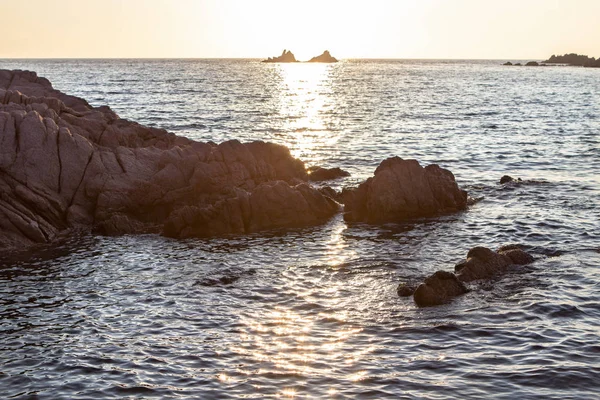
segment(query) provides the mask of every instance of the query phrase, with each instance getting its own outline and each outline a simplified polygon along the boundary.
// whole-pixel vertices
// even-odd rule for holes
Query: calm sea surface
[[[0,254],[0,398],[89,399],[112,398],[299,398],[409,398],[590,399],[600,397],[600,70],[569,67],[526,68],[500,66],[498,61],[347,61],[332,65],[266,65],[253,60],[0,60],[0,68],[35,70],[62,91],[86,98],[92,105],[109,105],[122,117],[204,141],[263,140],[284,144],[309,165],[340,166],[353,176],[333,183],[336,188],[355,184],[369,176],[383,159],[393,155],[448,167],[471,196],[485,198],[465,212],[446,217],[385,226],[346,225],[340,216],[317,228],[210,240],[173,240],[157,236],[83,237],[27,254]],[[538,261],[481,286],[447,305],[421,309],[395,293],[399,282],[416,281],[439,269],[450,270],[475,244],[494,248],[507,243],[523,243]],[[526,180],[524,184],[504,188],[497,183],[504,173]]]

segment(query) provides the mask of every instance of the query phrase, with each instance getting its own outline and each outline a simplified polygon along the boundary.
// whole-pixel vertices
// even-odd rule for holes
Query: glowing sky
[[[307,59],[328,49],[338,58],[452,58],[543,59],[554,53],[576,52],[598,57],[600,53],[600,0],[271,0],[62,0],[58,2],[46,0],[0,0],[0,15],[1,25],[0,58],[19,57],[28,58],[59,57],[127,57],[258,58],[277,55],[285,48],[293,50],[299,59]]]

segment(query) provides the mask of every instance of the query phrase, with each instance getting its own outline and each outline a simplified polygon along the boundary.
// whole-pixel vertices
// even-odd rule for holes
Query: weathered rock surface
[[[455,274],[445,271],[437,271],[418,286],[414,293],[414,300],[417,305],[422,306],[431,306],[443,304],[455,297],[463,294],[468,291],[465,285],[459,280]]]
[[[466,260],[459,263],[455,266],[455,273],[444,271],[438,271],[424,281],[414,292],[414,302],[420,306],[428,306],[444,304],[453,298],[469,291],[463,283],[478,280],[489,279],[506,272],[510,265],[526,265],[531,263],[535,260],[531,255],[522,250],[519,245],[514,245],[501,246],[496,252],[484,247],[474,247],[468,252]],[[401,283],[398,289],[398,294],[403,297],[409,295]]]
[[[422,168],[416,160],[404,160],[398,157],[393,157],[385,160],[378,166],[374,175],[355,189],[351,190],[345,189],[342,194],[345,206],[345,220],[352,222],[360,222],[375,223],[396,222],[411,218],[431,216],[463,210],[467,207],[467,192],[459,188],[452,173],[434,164]]]
[[[327,63],[335,63],[339,61],[336,58],[332,56],[328,50],[326,50],[320,55],[312,58],[307,62]]]
[[[337,212],[338,205],[307,184],[307,176],[303,162],[293,158],[286,147],[262,142],[243,143],[233,140],[219,144],[196,142],[159,129],[149,128],[120,118],[107,107],[92,108],[86,101],[54,90],[48,80],[39,77],[33,72],[0,70],[0,248],[21,247],[36,243],[50,242],[60,234],[74,229],[95,230],[105,234],[156,232],[175,237],[206,236],[234,233],[247,233],[265,229],[300,226],[322,223]]]
[[[350,173],[338,167],[332,168],[312,167],[308,169],[308,173],[309,173],[308,177],[310,181],[323,181],[332,180],[344,177],[349,177]]]

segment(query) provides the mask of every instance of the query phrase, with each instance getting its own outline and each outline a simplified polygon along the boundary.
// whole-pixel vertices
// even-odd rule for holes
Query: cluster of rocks
[[[434,165],[422,168],[416,160],[403,160],[397,157],[383,161],[372,177],[357,188],[344,190],[342,195],[329,188],[315,189],[308,182],[336,179],[350,174],[338,168],[314,168],[307,170],[303,162],[292,157],[287,147],[258,141],[243,144],[233,139],[220,144],[196,142],[161,130],[147,127],[120,118],[108,107],[91,107],[85,100],[54,90],[50,82],[32,72],[2,70],[0,76],[0,248],[11,248],[50,242],[62,234],[76,230],[93,231],[109,235],[151,232],[177,238],[250,233],[268,229],[298,227],[321,224],[338,212],[344,202],[347,221],[375,223],[401,221],[407,219],[466,209],[466,192],[459,189],[451,172]]]
[[[261,62],[268,63],[294,63],[299,62],[295,57],[293,53],[289,50],[284,49],[281,55],[277,57],[269,57],[265,60]],[[332,56],[328,50],[326,50],[320,55],[312,58],[307,62],[314,63],[335,63],[339,61],[336,58]]]
[[[533,257],[524,251],[517,245],[501,246],[496,252],[484,247],[474,247],[468,253],[466,259],[456,264],[453,272],[443,271],[438,271],[427,278],[415,289],[409,285],[401,284],[398,288],[398,295],[403,296],[413,295],[415,303],[420,306],[429,306],[440,305],[448,302],[455,297],[467,293],[468,289],[465,283],[481,280],[488,280],[506,272],[511,265],[527,265],[534,261]]]
[[[547,60],[541,62],[533,61],[527,62],[524,66],[553,66],[557,65],[578,66],[594,68],[600,68],[600,58],[596,59],[596,58],[585,55],[581,55],[574,53],[568,53],[570,54],[558,55],[559,56],[553,55]],[[513,63],[509,61],[502,65],[509,66],[521,66],[521,63]]]
[[[151,128],[120,118],[109,107],[92,107],[84,100],[53,89],[49,81],[32,72],[0,70],[0,250],[24,248],[36,243],[48,243],[63,235],[79,230],[109,235],[133,233],[158,233],[175,238],[206,237],[228,234],[245,234],[269,229],[300,227],[324,223],[344,206],[345,221],[377,224],[457,212],[466,209],[469,201],[466,191],[459,188],[452,173],[434,164],[423,168],[417,161],[393,157],[384,160],[377,168],[373,176],[355,188],[346,188],[340,193],[328,187],[315,188],[309,183],[348,177],[349,173],[339,168],[305,167],[303,162],[292,157],[287,147],[259,141],[244,144],[232,139],[221,144],[197,142],[159,129]],[[417,305],[439,305],[467,291],[464,282],[492,277],[514,264],[527,264],[532,258],[517,247],[512,246],[493,251],[480,247],[470,250],[466,260],[455,267],[455,273],[438,271],[413,290]],[[201,284],[228,284],[233,278],[226,276],[216,281]],[[399,295],[413,294],[412,287],[399,287]],[[505,175],[501,183],[518,182]]]

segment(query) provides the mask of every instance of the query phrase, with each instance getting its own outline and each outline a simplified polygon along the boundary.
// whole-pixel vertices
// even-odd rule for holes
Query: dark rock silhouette
[[[575,53],[568,53],[570,54],[558,55],[560,56],[553,55],[547,60],[543,63],[550,64],[566,64],[574,66],[593,67],[600,68],[600,60],[593,57],[589,57],[586,55],[579,55]]]
[[[298,62],[295,57],[293,53],[291,51],[284,49],[281,55],[278,57],[269,58],[265,60],[263,60],[263,62],[268,63],[293,63]]]
[[[515,183],[523,182],[521,178],[518,178],[516,179],[508,175],[503,175],[500,180],[500,184]]]
[[[455,297],[464,294],[468,291],[465,285],[459,280],[455,274],[445,271],[438,271],[424,280],[424,282],[418,286],[414,293],[414,300],[417,305],[422,306],[429,306],[440,305],[446,303]]]
[[[397,288],[397,293],[399,297],[408,297],[413,295],[415,291],[415,287],[412,285],[408,283],[401,283]]]
[[[226,234],[242,234],[266,229],[294,227],[322,223],[338,211],[338,204],[307,184],[307,176],[303,162],[292,157],[286,147],[264,142],[241,143],[235,139],[220,144],[196,142],[159,129],[150,128],[120,118],[107,107],[92,108],[85,100],[54,90],[48,80],[39,77],[33,72],[0,70],[0,248],[23,247],[36,243],[45,243],[74,230],[94,230],[103,234],[115,235],[127,233],[154,232],[174,237],[207,236]]]
[[[393,157],[385,160],[379,165],[372,177],[354,189],[344,189],[342,196],[345,206],[345,220],[352,222],[382,223],[395,222],[418,217],[424,217],[464,210],[467,206],[467,193],[459,188],[452,173],[434,164],[424,168],[415,160],[404,160],[398,157]]]
[[[308,169],[308,177],[310,181],[325,181],[337,179],[343,177],[348,177],[351,175],[347,172],[338,167],[328,169],[320,167],[312,167]]]
[[[508,66],[512,66],[514,64],[511,62],[506,62],[502,65]]]
[[[335,63],[339,61],[335,58],[336,57],[331,56],[330,51],[326,50],[320,55],[312,58],[307,62],[326,63]]]
[[[522,66],[522,64],[520,63],[515,63],[514,66]]]
[[[511,244],[499,248],[496,252],[484,247],[474,247],[467,253],[467,259],[455,265],[455,273],[444,271],[438,271],[424,281],[414,292],[414,302],[420,306],[429,306],[442,304],[448,302],[454,297],[466,293],[468,288],[462,283],[480,280],[487,280],[506,272],[511,265],[526,265],[531,263],[535,260],[531,255],[522,250],[520,245]],[[403,287],[401,295],[400,286],[398,290],[399,296],[409,296],[408,292]]]
[[[527,66],[539,66],[541,65],[537,62],[535,61],[532,61],[528,62],[524,65]]]

